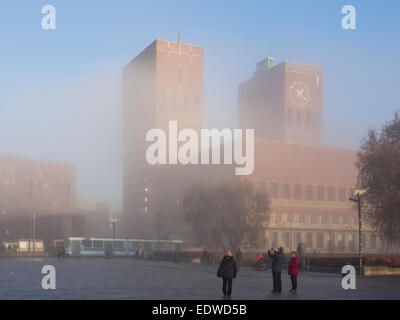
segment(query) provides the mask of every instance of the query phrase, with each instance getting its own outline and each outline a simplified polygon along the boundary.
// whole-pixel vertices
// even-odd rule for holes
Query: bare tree
[[[400,243],[400,120],[397,112],[393,120],[385,124],[379,133],[375,130],[370,130],[361,147],[356,165],[359,171],[357,186],[368,191],[363,195],[363,212],[375,231],[390,244]]]
[[[256,247],[260,246],[264,239],[265,231],[268,220],[269,202],[265,193],[255,191],[251,183],[237,180],[215,186],[205,185],[195,185],[188,189],[184,198],[184,213],[187,221],[193,224],[195,236],[200,245],[212,245],[217,243],[224,251],[229,250],[236,251],[244,241]]]

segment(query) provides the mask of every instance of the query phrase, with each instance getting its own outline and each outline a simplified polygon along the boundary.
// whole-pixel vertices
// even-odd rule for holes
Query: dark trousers
[[[291,274],[290,275],[292,286],[292,290],[297,290],[297,275]]]
[[[232,290],[232,285],[233,279],[231,278],[223,278],[223,292],[224,296],[231,296]]]
[[[281,272],[274,272],[273,270],[273,291],[276,292],[281,292]]]

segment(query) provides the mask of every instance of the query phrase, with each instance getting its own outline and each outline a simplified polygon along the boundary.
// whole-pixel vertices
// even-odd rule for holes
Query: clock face
[[[297,107],[304,107],[308,105],[310,101],[310,92],[309,88],[304,82],[300,81],[295,81],[290,85],[289,90],[289,97],[292,104]]]

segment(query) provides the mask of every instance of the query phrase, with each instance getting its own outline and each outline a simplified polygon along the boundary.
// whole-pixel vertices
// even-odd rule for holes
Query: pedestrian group
[[[224,299],[230,299],[232,292],[232,284],[237,275],[237,271],[239,270],[242,254],[240,248],[236,254],[236,260],[233,256],[231,251],[228,251],[221,261],[218,269],[217,276],[218,277],[222,278],[223,282],[222,290]],[[282,289],[281,274],[285,261],[284,250],[281,246],[277,251],[272,248],[268,249],[267,255],[272,259],[272,263],[271,267],[272,271],[273,287],[272,293],[281,293]],[[300,261],[297,255],[296,251],[292,251],[289,263],[288,261],[288,273],[290,276],[292,287],[288,292],[297,293],[297,278],[299,273]],[[261,260],[262,255],[257,256],[257,263]]]

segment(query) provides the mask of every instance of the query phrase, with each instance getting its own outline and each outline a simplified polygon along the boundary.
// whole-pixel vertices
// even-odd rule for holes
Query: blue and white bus
[[[115,239],[114,241],[110,238],[93,238],[72,237],[64,239],[64,246],[66,254],[72,256],[105,256],[109,255],[118,256],[145,256],[154,254],[157,251],[181,251],[183,246],[183,241],[179,240],[159,240],[131,239]]]

